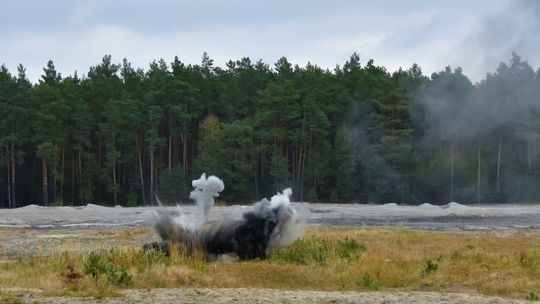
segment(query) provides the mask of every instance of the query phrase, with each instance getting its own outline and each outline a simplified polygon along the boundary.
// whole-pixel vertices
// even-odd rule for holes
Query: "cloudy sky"
[[[195,1],[151,0],[3,0],[0,22],[0,62],[14,72],[18,63],[25,65],[30,79],[37,82],[48,59],[52,59],[60,72],[67,76],[77,70],[80,75],[86,73],[89,67],[99,63],[104,54],[111,54],[118,63],[125,57],[135,66],[145,68],[154,59],[163,58],[170,63],[176,54],[186,63],[199,63],[203,50],[222,67],[228,60],[246,57],[272,64],[283,55],[295,64],[304,65],[309,61],[325,68],[332,68],[337,64],[342,65],[354,51],[359,53],[363,63],[372,57],[376,64],[385,66],[391,71],[418,63],[427,75],[448,65],[463,67],[465,73],[474,81],[478,81],[502,61],[507,61],[514,50],[537,68],[540,62],[540,0],[381,0],[377,1],[259,0],[201,0]]]

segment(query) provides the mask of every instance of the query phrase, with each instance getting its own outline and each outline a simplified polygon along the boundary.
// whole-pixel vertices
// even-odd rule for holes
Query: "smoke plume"
[[[208,220],[209,213],[214,204],[214,200],[224,188],[224,183],[216,176],[207,177],[204,173],[201,178],[192,182],[194,188],[189,197],[194,200],[199,208],[197,212],[188,216],[182,212],[174,214],[163,211],[159,212],[155,227],[163,242],[146,244],[145,249],[152,248],[166,250],[172,246],[176,246],[189,252],[195,246],[202,247],[208,259],[213,259],[222,254],[236,254],[240,259],[245,260],[259,258],[266,259],[273,250],[289,245],[301,235],[305,221],[293,207],[290,202],[291,189],[286,189],[281,193],[274,195],[270,200],[264,199],[256,203],[238,219],[230,219]]]
[[[462,66],[466,74],[475,82],[485,78],[485,71],[490,71],[502,61],[506,60],[511,52],[516,52],[529,60],[532,65],[540,65],[540,56],[538,52],[540,42],[536,37],[540,27],[540,2],[535,0],[512,0],[493,4],[493,8],[486,8],[486,14],[476,20],[476,24],[472,25],[464,39],[454,46],[449,55],[448,62],[455,66]]]

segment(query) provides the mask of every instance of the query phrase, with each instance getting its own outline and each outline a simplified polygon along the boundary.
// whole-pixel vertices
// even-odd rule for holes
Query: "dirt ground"
[[[159,237],[152,228],[141,227],[127,229],[123,228],[105,229],[22,229],[0,228],[0,261],[13,260],[21,256],[50,256],[55,253],[64,252],[87,252],[102,249],[129,247],[142,247],[147,242],[154,241],[158,241]]]
[[[310,225],[325,226],[395,226],[429,230],[458,231],[472,231],[510,229],[523,228],[540,229],[540,204],[533,204],[463,205],[454,202],[444,205],[423,204],[418,206],[406,205],[399,205],[392,203],[382,205],[366,204],[325,204],[293,203],[294,208],[304,217]],[[46,207],[31,205],[19,208],[0,210],[0,227],[13,228],[68,229],[79,228],[150,227],[154,224],[157,211],[177,212],[182,211],[186,216],[198,212],[197,206],[191,205],[185,205],[180,208],[176,207],[131,207],[127,208],[119,207],[109,207],[90,204],[84,206],[71,207],[67,206],[59,207]],[[216,206],[209,213],[210,220],[214,220],[226,218],[237,219],[251,207],[242,205]]]
[[[39,290],[31,290],[17,289],[5,290],[11,295],[0,299],[9,303],[37,303],[48,304],[56,303],[60,304],[69,303],[81,304],[126,303],[156,304],[167,303],[191,303],[195,304],[202,303],[208,304],[217,303],[235,303],[239,304],[258,303],[388,303],[415,303],[419,304],[436,303],[473,303],[478,304],[531,303],[527,301],[512,300],[495,297],[489,297],[471,294],[444,293],[430,292],[336,292],[314,291],[283,291],[279,290],[242,288],[234,289],[208,288],[181,288],[179,289],[123,290],[123,297],[117,298],[94,299],[63,297],[45,297],[41,295]]]

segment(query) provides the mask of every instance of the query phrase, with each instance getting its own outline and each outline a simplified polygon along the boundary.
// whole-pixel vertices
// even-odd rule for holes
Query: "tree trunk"
[[[187,145],[187,133],[185,136],[182,132],[181,137],[181,138],[183,145],[183,153],[182,158],[184,174],[185,176],[187,173],[187,156],[188,152]]]
[[[64,178],[65,160],[65,142],[62,146],[62,159],[60,177],[60,199],[62,202],[63,204],[64,184]]]
[[[52,176],[52,181],[53,201],[52,199],[53,204],[56,203],[57,199],[57,166],[56,162],[54,162],[51,174]]]
[[[43,159],[42,162],[42,167],[43,165],[42,172],[43,176],[42,180],[43,188],[43,200],[44,206],[48,206],[48,178],[47,167],[47,163],[45,159]]]
[[[169,138],[168,153],[168,169],[169,173],[171,171],[172,163],[172,137],[170,134]]]
[[[114,156],[112,162],[112,166],[113,186],[113,190],[114,200],[115,206],[117,203],[117,191],[116,172],[116,149],[114,132],[114,128],[113,127],[112,143],[112,147],[113,151],[112,151]]]
[[[297,163],[296,167],[297,167],[296,171],[296,175],[295,180],[296,187],[295,191],[297,191],[298,195],[298,199],[301,203],[302,200],[301,195],[302,195],[301,190],[301,181],[300,183],[301,175],[301,170],[302,170],[301,166],[303,155],[303,147],[301,146],[298,150]]]
[[[304,192],[303,185],[304,187],[304,183],[305,165],[305,161],[307,157],[307,145],[305,141],[304,142],[304,154],[302,158],[301,166],[300,183],[300,201],[303,202],[304,202],[303,196]]]
[[[293,149],[291,153],[292,154],[291,159],[291,171],[292,183],[292,187],[296,194],[297,189],[296,180],[296,178],[298,169],[297,160],[297,153],[295,149]]]
[[[101,139],[98,139],[98,171],[101,175],[101,171],[103,167],[102,164],[102,156]],[[97,195],[99,195],[99,196],[100,201],[103,197],[102,192],[103,194],[103,186],[101,182],[98,182],[97,185],[98,191]]]
[[[114,203],[115,205],[118,204],[118,193],[116,191],[116,165],[113,161],[113,185]]]
[[[288,144],[284,144],[280,142],[282,157],[284,154],[282,168],[283,166],[283,179],[278,190],[284,190],[281,188],[286,187],[291,183],[295,182],[294,181],[294,176],[290,175],[289,172],[289,164],[292,162],[290,161],[291,155],[291,149],[290,149]],[[291,177],[293,180],[289,180]]]
[[[3,189],[4,188],[0,187],[0,208],[4,207],[4,202]],[[0,159],[2,159],[3,153],[2,149],[0,149]],[[0,165],[1,169],[2,168],[4,167]],[[9,188],[9,183],[8,186]],[[3,173],[3,170],[2,171]]]
[[[7,173],[7,178],[8,184],[7,182],[8,190],[8,204],[9,208],[12,208],[12,204],[11,185],[11,172],[9,155],[9,151],[6,145],[6,155]]]
[[[75,181],[76,177],[75,162],[75,156],[72,151],[71,155],[72,160],[71,169],[72,167],[71,178],[71,204],[74,205],[75,203]]]
[[[531,174],[532,170],[532,162],[531,143],[531,139],[527,140],[527,158],[528,170],[528,174]]]
[[[154,201],[153,195],[154,197],[154,150],[152,149],[150,149],[150,183],[149,198],[149,202],[152,206]]]
[[[15,142],[16,141],[12,140],[11,145],[11,194],[12,198],[11,202],[13,208],[17,207],[16,198],[16,169],[17,165],[16,156]]]
[[[265,153],[266,152],[262,151],[260,153],[260,165],[259,163],[260,169],[259,167],[260,173],[260,182],[262,189],[263,196],[266,191],[265,182],[266,182],[265,177],[266,172],[265,169],[265,163],[266,165],[265,158]]]
[[[496,193],[499,194],[500,192],[500,175],[501,161],[502,143],[502,135],[499,134],[498,152],[497,161],[497,170],[496,175],[497,173],[496,180]]]
[[[83,188],[82,183],[83,183],[82,178],[82,165],[81,148],[79,148],[78,153],[78,165],[79,171],[78,169],[79,179],[79,196],[81,206],[83,204],[84,204]]]
[[[172,115],[169,111],[169,133],[168,152],[168,169],[169,173],[170,173],[172,165],[172,125]]]
[[[116,186],[117,188],[116,175],[116,168],[115,163],[114,161],[112,166],[113,180],[113,190],[114,200],[115,206],[117,203],[117,191]]]
[[[256,197],[255,197],[258,202],[259,199],[259,189],[258,182],[257,171],[257,167],[256,163],[258,162],[255,162],[254,178],[255,194]]]
[[[481,183],[481,154],[480,143],[478,143],[477,156],[478,160],[477,158],[477,203],[480,203],[481,199],[480,187]]]
[[[142,195],[142,204],[145,205],[146,205],[146,196],[145,192],[144,175],[143,167],[142,162],[142,152],[140,148],[138,146],[138,156],[139,168],[140,180]]]
[[[449,145],[450,153],[450,201],[453,201],[454,186],[455,166],[455,147],[451,140],[450,141]]]

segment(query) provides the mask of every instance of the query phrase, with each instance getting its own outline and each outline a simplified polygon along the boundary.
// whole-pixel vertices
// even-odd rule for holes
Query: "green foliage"
[[[362,252],[363,252],[367,249],[363,245],[359,243],[354,239],[345,238],[344,240],[337,240],[337,247],[336,245],[337,256],[342,259],[351,260],[356,260]]]
[[[95,281],[97,282],[101,276],[107,272],[107,266],[101,254],[95,252],[91,252],[86,258],[86,259],[84,263],[84,273],[92,276]]]
[[[271,260],[283,263],[300,264],[318,264],[323,265],[329,262],[341,261],[350,262],[359,258],[361,253],[365,251],[365,247],[353,239],[345,238],[344,240],[310,239],[304,239],[302,238],[297,241],[291,246],[277,250],[271,254]]]
[[[532,292],[531,291],[527,297],[527,300],[532,301],[538,301],[539,299],[537,294],[533,291]]]
[[[168,265],[172,262],[163,252],[159,251],[151,250],[146,251],[138,251],[133,255],[132,262],[133,265],[136,265],[138,272],[142,272],[150,270],[154,265],[159,264],[163,264]]]
[[[24,304],[25,302],[13,294],[9,293],[0,293],[0,302],[6,304]]]
[[[199,64],[185,64],[176,56],[171,64],[162,59],[151,62],[147,70],[134,69],[126,59],[119,65],[107,54],[80,79],[76,74],[64,77],[57,71],[52,61],[47,62],[40,80],[34,85],[27,79],[24,67],[19,65],[15,76],[4,66],[0,67],[0,182],[0,207],[14,207],[38,201],[43,194],[43,202],[85,204],[89,203],[146,204],[154,202],[154,193],[169,202],[185,201],[190,180],[204,172],[222,177],[227,185],[222,197],[227,202],[250,202],[270,196],[286,187],[292,187],[295,200],[325,202],[400,202],[404,203],[462,201],[538,201],[539,165],[536,161],[540,139],[537,97],[540,93],[540,73],[515,54],[477,85],[473,84],[459,68],[447,68],[427,78],[418,65],[391,73],[371,60],[364,61],[356,52],[342,65],[330,72],[312,64],[296,67],[283,56],[272,66],[245,58],[227,62],[226,68],[216,67],[209,55],[204,53]]]
[[[377,282],[370,274],[367,273],[362,276],[362,277],[358,282],[358,284],[364,288],[368,289],[377,290],[379,289],[379,285]]]
[[[187,185],[185,175],[183,169],[180,165],[176,165],[170,169],[164,169],[159,178],[159,188],[158,195],[161,201],[165,203],[173,204],[181,202],[186,202],[188,194],[190,190]]]
[[[84,261],[84,273],[91,276],[95,280],[96,285],[102,276],[106,276],[108,282],[113,285],[121,288],[130,287],[133,283],[133,277],[127,272],[128,260],[126,254],[118,251],[112,250],[108,251],[90,252]]]
[[[112,284],[118,287],[125,288],[130,287],[133,283],[133,277],[127,272],[127,268],[126,267],[122,265],[119,269],[117,268],[112,268],[108,273],[108,281]]]
[[[436,272],[438,269],[439,265],[438,261],[434,261],[431,259],[426,259],[423,264],[422,274],[425,275],[429,275]]]
[[[327,261],[330,251],[327,245],[327,242],[322,240],[314,240],[300,239],[291,246],[286,248],[280,249],[272,253],[271,260],[285,263],[298,264],[306,264],[310,263],[323,264]]]

